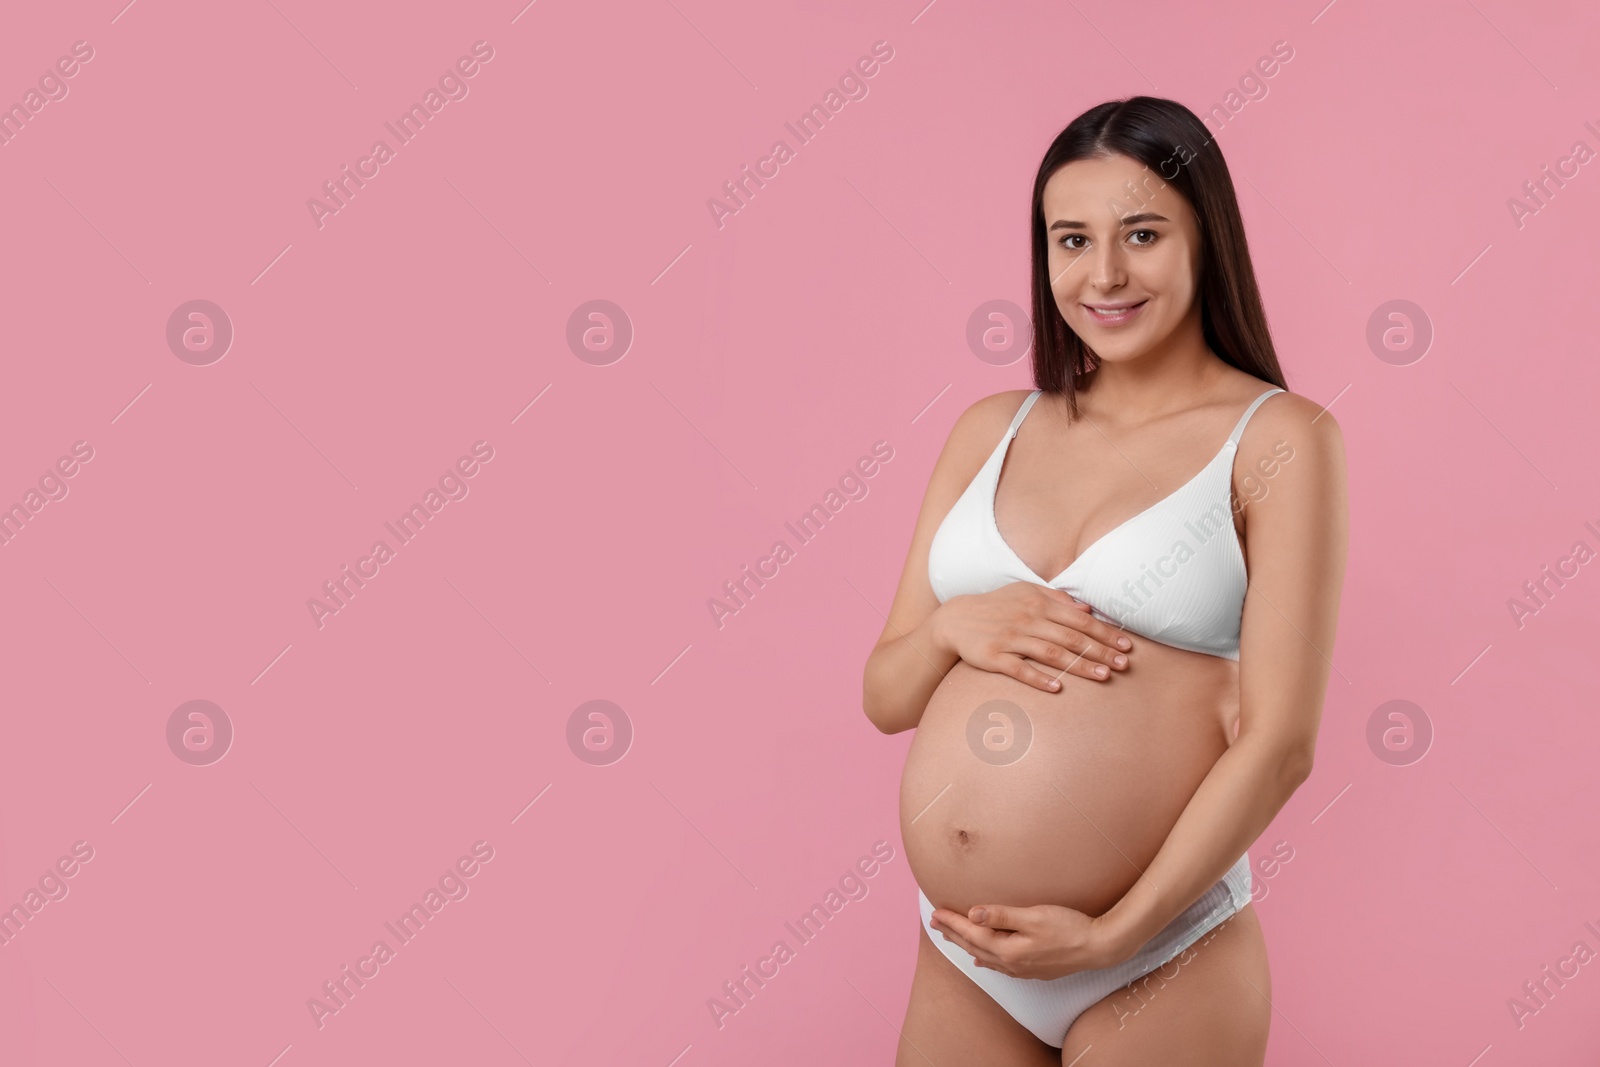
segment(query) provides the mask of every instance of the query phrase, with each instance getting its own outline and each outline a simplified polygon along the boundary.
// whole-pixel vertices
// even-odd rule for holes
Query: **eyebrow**
[[[1170,220],[1152,211],[1127,215],[1120,220],[1120,228],[1147,222],[1169,222]],[[1059,229],[1074,229],[1085,230],[1089,227],[1085,222],[1070,220],[1058,220],[1050,225],[1047,232]]]

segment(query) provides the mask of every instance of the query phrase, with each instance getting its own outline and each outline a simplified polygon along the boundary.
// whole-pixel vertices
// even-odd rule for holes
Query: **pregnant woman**
[[[1035,180],[1032,203],[1033,390],[1003,392],[975,402],[959,416],[932,473],[887,624],[864,669],[864,713],[885,734],[914,729],[899,794],[902,839],[920,894],[919,951],[897,1064],[1261,1065],[1273,1007],[1263,932],[1252,905],[1249,847],[1310,773],[1335,634],[1347,539],[1343,442],[1332,415],[1286,390],[1262,309],[1230,175],[1205,126],[1172,100],[1138,97],[1099,105],[1072,122],[1049,147]]]

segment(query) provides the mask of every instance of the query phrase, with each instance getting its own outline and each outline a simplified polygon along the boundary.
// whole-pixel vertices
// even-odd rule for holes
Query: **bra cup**
[[[940,604],[955,596],[989,591],[1011,581],[1021,580],[1023,576],[1008,577],[994,572],[989,562],[993,557],[993,550],[982,543],[981,534],[983,527],[982,502],[973,490],[985,481],[985,475],[995,460],[994,454],[955,503],[936,531],[929,548],[929,581]]]
[[[1097,606],[1096,617],[1162,642],[1222,656],[1235,648],[1246,577],[1229,506],[1218,503],[1231,479],[1231,466],[1219,463],[1217,475],[1201,480],[1119,530],[1116,540],[1097,545],[1075,565],[1062,587],[1076,598]]]

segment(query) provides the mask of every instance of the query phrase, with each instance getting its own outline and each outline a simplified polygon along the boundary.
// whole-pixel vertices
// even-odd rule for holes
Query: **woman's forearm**
[[[914,629],[879,644],[869,656],[864,669],[863,710],[870,721],[883,733],[892,734],[916,727],[934,691],[960,657],[956,653],[944,647],[936,636],[939,614],[936,610]]]
[[[1296,750],[1263,738],[1241,738],[1220,757],[1191,799],[1143,876],[1100,920],[1119,960],[1129,958],[1211,887],[1259,837],[1310,773],[1311,761]]]

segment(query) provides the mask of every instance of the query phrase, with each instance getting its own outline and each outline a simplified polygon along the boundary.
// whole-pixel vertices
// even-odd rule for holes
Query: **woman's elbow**
[[[1242,736],[1235,743],[1236,748],[1240,741],[1246,741],[1249,748],[1263,765],[1272,769],[1291,792],[1296,789],[1308,779],[1314,767],[1314,741],[1309,743],[1299,740],[1258,734],[1249,738]]]
[[[1289,748],[1283,762],[1286,774],[1295,788],[1304,783],[1310,776],[1314,768],[1314,745],[1296,745]]]
[[[877,707],[875,702],[864,693],[862,706],[864,715],[881,734],[890,735],[897,733],[909,728],[909,724],[898,722],[890,711]]]
[[[871,672],[870,665],[863,682],[862,705],[863,714],[874,727],[882,733],[888,734],[895,731],[888,728],[888,721],[873,694],[871,682]]]

